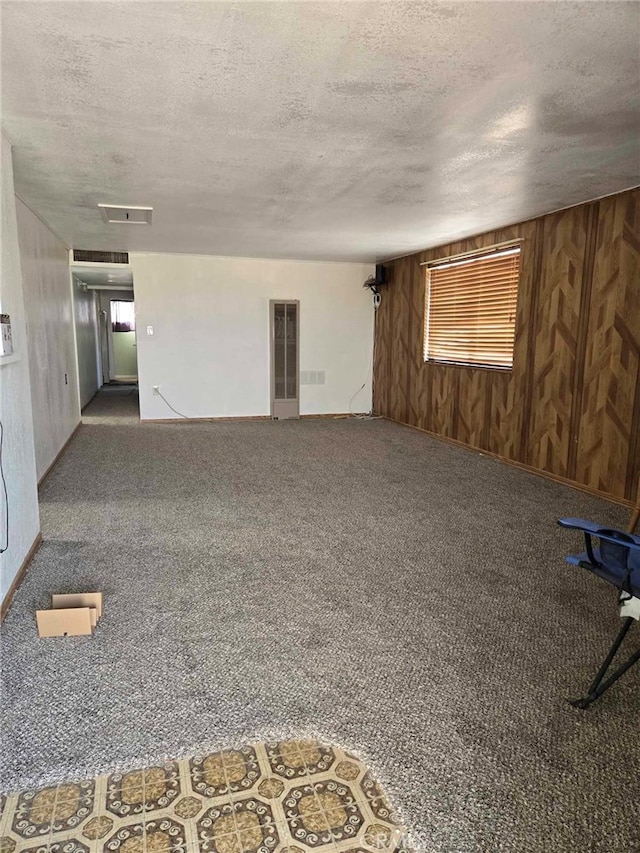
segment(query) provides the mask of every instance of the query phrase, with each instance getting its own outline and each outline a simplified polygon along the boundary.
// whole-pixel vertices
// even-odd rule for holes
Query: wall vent
[[[104,263],[111,264],[129,264],[128,252],[111,252],[105,251],[77,250],[73,249],[73,258],[74,262]]]
[[[151,207],[128,206],[97,204],[104,221],[108,223],[131,224],[151,224],[153,208]]]
[[[324,370],[308,370],[300,372],[300,385],[324,385],[326,382],[326,374]]]

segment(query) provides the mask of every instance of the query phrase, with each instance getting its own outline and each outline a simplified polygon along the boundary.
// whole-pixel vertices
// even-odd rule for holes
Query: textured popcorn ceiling
[[[16,189],[71,245],[80,248],[354,260],[388,257],[461,237],[629,187],[639,182],[639,4],[614,2],[388,3],[31,2],[2,3],[2,124],[14,143]],[[153,226],[105,225],[96,206],[99,202],[154,206]]]

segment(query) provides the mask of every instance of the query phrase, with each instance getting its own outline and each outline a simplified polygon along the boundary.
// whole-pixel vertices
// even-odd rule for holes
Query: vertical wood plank
[[[426,429],[446,437],[455,438],[455,429],[457,398],[457,390],[456,385],[457,369],[432,362],[429,366],[431,375],[429,409],[426,421]]]
[[[570,435],[569,452],[567,466],[567,476],[571,479],[575,478],[576,473],[579,433],[581,428],[585,362],[591,298],[598,226],[599,203],[596,202],[585,207],[586,213],[586,231],[585,254],[583,269],[583,277],[578,322],[578,331],[576,345],[576,361],[574,375],[574,383],[570,421]]]
[[[520,461],[516,454],[520,446],[520,434],[518,415],[521,410],[521,406],[516,407],[515,403],[521,404],[520,396],[514,393],[514,381],[512,373],[502,372],[495,372],[491,378],[486,449],[503,457]]]
[[[389,287],[387,297],[390,303],[392,319],[390,339],[391,354],[390,375],[389,406],[390,416],[396,420],[406,423],[407,407],[407,378],[409,354],[409,342],[408,338],[409,326],[410,291],[410,263],[404,259],[394,265],[394,281]]]
[[[373,409],[377,414],[389,416],[389,365],[391,349],[389,339],[391,319],[391,304],[387,298],[389,287],[383,288],[381,304],[376,311],[375,322],[375,332],[373,378]],[[389,267],[388,271],[389,281],[393,280],[393,268]]]
[[[595,252],[584,369],[582,380],[583,389],[575,476],[578,481],[616,496],[633,498],[635,493],[634,474],[638,466],[631,454],[634,426],[640,417],[636,397],[640,364],[640,190],[601,201],[596,227]]]
[[[543,262],[535,324],[535,345],[531,423],[526,461],[535,467],[564,477],[568,476],[571,407],[575,378],[576,354],[586,238],[586,209],[582,206],[546,216],[543,223]]]
[[[433,375],[430,364],[423,362],[416,381],[416,388],[417,392],[416,407],[417,420],[416,425],[421,429],[430,430],[431,414],[432,384]]]
[[[634,411],[630,434],[628,460],[624,497],[631,500],[638,506],[640,506],[640,370],[639,368],[636,384]]]
[[[486,370],[478,370],[462,368],[457,368],[458,379],[457,398],[457,419],[455,423],[455,438],[463,443],[486,450],[485,443],[486,434],[485,425],[485,409],[487,398],[487,386],[491,379],[491,372]]]
[[[489,431],[490,439],[488,449],[506,458],[518,461],[524,461],[528,439],[528,427],[530,418],[535,338],[535,327],[534,323],[541,264],[541,224],[539,220],[533,220],[496,232],[496,243],[514,239],[521,239],[520,275],[516,313],[513,362],[512,369],[506,374],[496,375],[492,383],[491,424]]]
[[[422,399],[421,388],[423,383],[422,376],[424,367],[423,346],[424,322],[425,275],[417,259],[414,255],[408,260],[410,264],[410,296],[408,334],[409,355],[407,399],[407,423],[416,426],[420,426],[420,404]]]

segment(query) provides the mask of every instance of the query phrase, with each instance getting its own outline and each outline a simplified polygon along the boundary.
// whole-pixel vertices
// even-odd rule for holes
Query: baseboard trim
[[[325,414],[308,414],[300,415],[300,420],[334,419],[350,419],[355,417],[355,415],[351,413],[327,413]]]
[[[179,424],[219,422],[250,421],[266,421],[271,420],[270,416],[233,416],[231,417],[214,417],[192,418],[180,418],[180,417],[164,419],[141,419],[140,423],[147,424]]]
[[[243,416],[221,417],[199,418],[184,418],[154,419],[141,419],[141,423],[148,424],[162,424],[195,423],[247,421],[272,421],[271,416],[265,415],[260,416]],[[298,420],[323,419],[340,419],[353,418],[355,415],[348,413],[328,413],[326,414],[304,414],[299,416]]]
[[[36,537],[1,604],[0,609],[0,622],[3,621],[11,605],[13,597],[18,588],[22,582],[27,571],[34,557],[42,543],[42,535],[39,531]]]
[[[38,488],[40,488],[43,484],[77,433],[82,425],[82,420],[76,426],[71,434],[44,473],[38,482]]]
[[[433,432],[384,415],[382,416],[385,420],[422,433],[440,441],[492,458],[506,465],[523,470],[547,480],[571,487],[577,490],[613,503],[633,509],[636,505],[634,501],[617,497],[607,493],[531,466],[499,455],[494,452],[473,446],[452,438],[438,434]]]

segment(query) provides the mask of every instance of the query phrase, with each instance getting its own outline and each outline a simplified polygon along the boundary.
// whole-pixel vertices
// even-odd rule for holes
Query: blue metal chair
[[[575,707],[584,709],[597,699],[640,659],[640,648],[634,653],[605,680],[605,676],[619,648],[632,625],[639,617],[640,611],[637,605],[640,598],[640,536],[614,529],[606,528],[585,520],[576,518],[564,518],[557,521],[562,527],[581,531],[584,535],[586,551],[566,557],[566,562],[586,569],[618,588],[621,614],[624,618],[623,625],[596,676],[588,689],[587,695],[570,703]],[[631,611],[635,615],[625,616],[625,611]],[[600,542],[596,547],[594,540]]]

